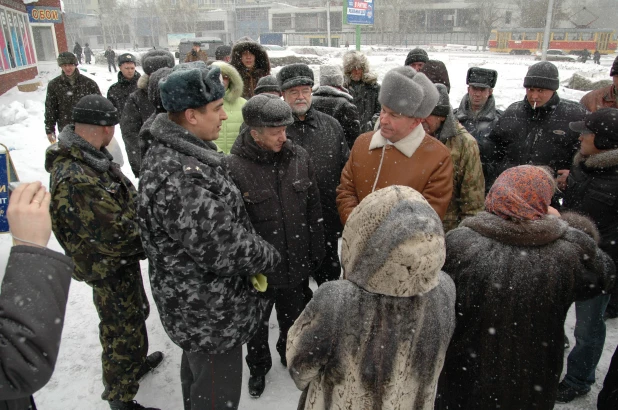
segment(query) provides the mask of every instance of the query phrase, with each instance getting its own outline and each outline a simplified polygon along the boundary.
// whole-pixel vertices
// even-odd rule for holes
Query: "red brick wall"
[[[36,66],[28,68],[5,74],[0,75],[0,96],[6,92],[21,82],[35,78],[38,73]]]

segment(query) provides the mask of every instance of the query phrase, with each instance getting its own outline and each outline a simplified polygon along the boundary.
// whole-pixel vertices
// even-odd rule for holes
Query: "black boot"
[[[161,410],[157,408],[145,407],[134,401],[125,402],[121,401],[115,400],[113,401],[109,401],[110,406],[111,410]]]
[[[150,372],[160,365],[163,359],[163,355],[161,351],[157,351],[147,356],[144,363],[138,372],[136,376],[136,380],[139,381],[144,377]]]
[[[250,396],[255,398],[259,398],[263,392],[265,388],[265,376],[250,376],[248,384],[249,392]]]

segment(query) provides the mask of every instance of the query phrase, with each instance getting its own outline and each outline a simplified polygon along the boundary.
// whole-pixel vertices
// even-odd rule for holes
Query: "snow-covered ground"
[[[48,385],[35,395],[40,410],[109,409],[107,403],[100,400],[102,390],[100,354],[101,350],[98,337],[98,318],[92,302],[91,289],[83,283],[73,282],[71,289],[59,358],[54,375]],[[49,146],[44,131],[43,115],[47,81],[60,74],[59,68],[51,63],[38,68],[45,86],[33,93],[20,93],[16,87],[0,97],[0,142],[9,147],[21,181],[41,180],[47,186],[49,177],[44,168],[44,151]],[[466,90],[465,78],[468,67],[479,66],[498,70],[499,76],[494,93],[498,108],[505,109],[508,105],[524,96],[523,79],[529,65],[535,63],[533,57],[501,55],[474,51],[474,47],[448,46],[429,48],[430,58],[444,61],[448,69],[451,83],[451,104],[457,107]],[[164,362],[154,373],[143,380],[136,399],[142,404],[169,410],[183,409],[179,376],[181,350],[169,340],[162,327],[151,295],[147,272],[147,261],[141,264],[147,294],[151,303],[151,315],[147,322],[151,351],[160,350],[166,354]],[[274,346],[278,331],[273,311],[271,321],[270,342],[274,360],[272,369],[267,376],[266,390],[261,398],[252,400],[247,391],[248,368],[244,368],[242,397],[239,409],[295,409],[300,393],[279,361]],[[607,321],[608,332],[603,355],[597,370],[597,381],[590,394],[567,405],[557,405],[556,409],[596,409],[596,397],[602,385],[611,357],[618,342],[618,319]],[[403,64],[407,50],[382,47],[364,47],[373,69],[381,81],[388,70]],[[595,80],[607,78],[614,56],[602,56],[601,65],[574,63],[556,63],[563,81],[576,72]],[[116,73],[108,73],[106,65],[86,65],[81,67],[82,73],[96,80],[104,96],[116,79]],[[332,64],[340,64],[344,49],[320,49],[316,52]],[[0,235],[0,266],[5,267],[11,241],[10,235]],[[562,98],[579,100],[585,93],[561,87],[558,93]],[[567,333],[573,346],[574,313],[571,308],[566,324]],[[123,172],[133,179],[128,162],[124,162]],[[49,247],[61,251],[53,235]],[[125,150],[118,126],[116,136],[120,145]],[[312,66],[318,79],[319,66]],[[309,47],[304,47],[299,52],[306,53]]]

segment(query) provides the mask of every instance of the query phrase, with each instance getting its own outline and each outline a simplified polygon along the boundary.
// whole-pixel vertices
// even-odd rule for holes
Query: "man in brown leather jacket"
[[[192,50],[186,54],[186,56],[184,62],[189,62],[202,61],[206,63],[208,59],[207,53],[203,50],[201,50],[201,43],[197,41],[193,43]]]
[[[618,85],[618,57],[615,58],[609,75],[613,78],[613,84],[599,89],[588,92],[579,102],[590,112],[595,112],[599,109],[604,108],[618,108],[618,103],[616,99],[616,92]]]
[[[406,66],[395,68],[387,73],[382,83],[379,98],[382,108],[380,116],[380,130],[360,135],[357,139],[342,173],[337,191],[337,206],[341,220],[344,225],[352,211],[365,197],[374,191],[392,185],[402,185],[412,187],[421,193],[441,218],[445,216],[453,191],[453,167],[449,151],[441,142],[426,134],[421,123],[422,119],[428,117],[438,102],[439,96],[437,89],[425,75]]]

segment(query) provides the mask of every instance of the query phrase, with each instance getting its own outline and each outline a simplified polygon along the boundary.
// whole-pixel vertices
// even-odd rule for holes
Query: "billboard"
[[[343,23],[353,25],[374,25],[374,4],[373,0],[346,0],[344,3],[344,11],[343,15],[344,19]]]

